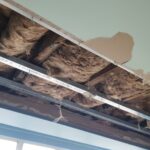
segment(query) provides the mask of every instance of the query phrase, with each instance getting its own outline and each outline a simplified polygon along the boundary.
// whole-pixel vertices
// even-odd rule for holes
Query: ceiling
[[[89,132],[89,129],[95,133],[100,131],[112,133],[119,133],[115,136],[121,136],[121,139],[140,143],[146,145],[150,146],[148,138],[150,125],[150,118],[149,114],[150,110],[150,86],[140,78],[136,76],[124,69],[119,65],[114,64],[114,61],[111,62],[107,59],[102,58],[100,50],[96,57],[96,49],[92,50],[84,44],[91,39],[99,39],[98,44],[104,47],[109,54],[116,49],[116,44],[114,47],[114,42],[120,45],[118,48],[117,57],[121,58],[123,47],[125,52],[129,51],[133,44],[135,48],[135,39],[132,34],[124,30],[117,30],[104,36],[105,30],[101,32],[101,36],[96,31],[97,35],[85,38],[71,31],[49,18],[43,19],[50,14],[64,17],[58,19],[58,21],[62,20],[66,21],[66,26],[70,23],[75,27],[71,29],[84,29],[84,27],[80,28],[80,25],[74,26],[83,22],[77,20],[74,25],[70,18],[64,19],[69,13],[69,11],[62,10],[63,5],[58,7],[52,3],[37,3],[23,4],[19,5],[12,0],[1,0],[6,3],[12,10],[1,5],[1,19],[1,31],[0,44],[2,53],[0,55],[0,106],[19,111],[33,114],[46,119],[64,123],[67,115],[69,115],[69,123],[75,126],[79,123],[78,129],[83,124]],[[121,44],[120,39],[124,41],[125,39],[124,35],[126,35],[131,45]],[[87,31],[80,31],[87,34],[93,30],[88,28],[88,22],[85,26]],[[71,8],[76,8],[70,3],[70,17],[74,16],[73,15]],[[87,113],[89,118],[86,120],[84,107],[88,109]],[[75,35],[80,39],[77,39],[63,30],[65,30]],[[133,130],[126,135],[126,130]],[[59,14],[61,11],[66,13],[66,15]],[[28,6],[35,6],[34,10]],[[90,18],[97,21],[96,18],[92,18],[94,14]],[[76,20],[79,14],[80,10],[75,18]],[[98,26],[92,29],[99,29]],[[97,112],[101,114],[95,116]],[[136,133],[140,137],[137,139]],[[51,21],[57,25],[51,24]],[[77,114],[73,112],[78,110]],[[57,101],[60,100],[68,100],[66,101]],[[106,127],[110,127],[109,131]],[[50,10],[49,6],[53,7]],[[13,11],[16,10],[19,14]],[[111,44],[106,43],[111,41]],[[81,116],[82,121],[79,120]],[[75,6],[80,6],[76,4]],[[37,14],[41,16],[40,18]],[[98,24],[93,24],[97,26]],[[135,59],[139,61],[140,59]],[[123,132],[118,132],[118,130]]]
[[[133,38],[134,44],[132,53],[132,57],[130,61],[124,64],[127,67],[134,70],[143,69],[146,73],[150,72],[149,62],[150,50],[149,52],[150,46],[149,42],[150,32],[149,28],[150,24],[150,19],[149,15],[150,11],[150,0],[125,0],[127,1],[121,0],[75,0],[77,1],[71,0],[45,0],[43,3],[43,0],[30,1],[22,0],[14,0],[17,2],[30,9],[34,12],[45,18],[60,27],[72,34],[76,36],[84,41],[95,38],[100,37],[110,37],[114,36],[117,32],[124,32],[129,34]]]

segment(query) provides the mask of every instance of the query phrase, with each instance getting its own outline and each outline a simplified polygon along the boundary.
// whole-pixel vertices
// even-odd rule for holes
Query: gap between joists
[[[0,54],[0,62],[10,66],[18,69],[27,73],[35,76],[48,81],[66,88],[81,94],[88,98],[90,97],[91,98],[97,101],[104,102],[102,103],[107,103],[107,104],[134,115],[142,118],[148,120],[150,120],[150,115],[147,114],[140,111],[138,111],[134,109],[132,109],[124,105],[119,102],[117,102],[104,98],[100,93],[91,91],[87,88],[86,87],[74,82],[66,80],[58,79],[51,76],[47,75],[45,70],[34,65],[30,63],[24,61],[20,59],[10,56],[6,56],[5,54],[1,53]]]

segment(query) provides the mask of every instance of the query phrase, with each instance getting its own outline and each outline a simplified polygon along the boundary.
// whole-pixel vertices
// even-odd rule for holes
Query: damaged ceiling
[[[124,66],[132,70],[137,74],[149,80],[149,75],[150,71],[149,62],[150,50],[149,41],[150,33],[149,29],[150,23],[149,15],[150,11],[150,1],[148,0],[143,1],[139,0],[131,0],[133,1],[128,0],[124,1],[116,0],[111,1],[107,0],[91,0],[93,1],[82,0],[82,2],[79,0],[74,1],[64,0],[60,2],[59,0],[52,0],[44,2],[44,4],[42,0],[38,0],[38,3],[33,1],[31,2],[24,0],[13,0],[16,2],[31,10],[41,16],[54,23],[63,29],[74,35],[80,39],[85,42],[91,40],[102,38],[110,38],[114,37],[117,33],[122,32],[130,35],[134,42],[134,46],[132,49],[132,56],[130,60],[123,65]],[[105,48],[104,51],[101,50],[99,51],[105,54]],[[124,49],[119,49],[125,54]],[[55,12],[55,8],[59,9]],[[46,9],[41,9],[42,6]]]
[[[88,89],[101,93],[104,97],[109,99],[113,101],[117,101],[127,105],[140,111],[143,111],[148,114],[150,113],[150,85],[144,83],[142,79],[121,68],[94,54],[84,49],[61,36],[51,31],[31,20],[7,8],[0,4],[0,52],[9,56],[17,57],[18,58],[45,69],[48,75],[57,78],[68,80],[82,85],[88,87]],[[138,125],[142,122],[146,123],[141,127],[150,128],[149,121],[143,119],[130,114],[96,100],[63,87],[15,69],[0,62],[0,76],[12,80],[25,86],[39,93],[45,94],[56,99],[61,101],[66,99],[75,103],[79,105],[84,108],[91,108],[95,110],[103,112],[107,114]],[[27,96],[19,92],[17,93],[10,90],[5,90],[1,87],[1,92],[6,92],[6,91],[10,94]],[[106,121],[106,125],[108,124]]]

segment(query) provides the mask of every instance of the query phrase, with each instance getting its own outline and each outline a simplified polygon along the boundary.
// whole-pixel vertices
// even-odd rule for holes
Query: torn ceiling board
[[[103,37],[110,38],[119,32],[124,32],[129,34],[133,37],[134,45],[131,60],[123,65],[129,68],[135,70],[142,69],[146,73],[150,72],[149,62],[150,50],[149,42],[150,32],[149,28],[150,24],[150,20],[149,16],[150,10],[150,1],[148,0],[143,1],[139,0],[131,0],[133,1],[128,0],[124,1],[116,0],[111,1],[107,0],[91,0],[93,1],[81,0],[83,1],[78,0],[74,1],[66,0],[61,1],[57,0],[42,1],[42,0],[33,1],[19,0],[14,0],[17,2],[26,7],[34,12],[59,26],[70,33],[85,41],[99,37]],[[56,10],[57,7],[57,12]]]

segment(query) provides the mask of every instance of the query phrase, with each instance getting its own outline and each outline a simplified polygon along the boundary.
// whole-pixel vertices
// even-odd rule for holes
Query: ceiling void
[[[103,113],[105,117],[96,115],[96,120],[102,122],[107,126],[117,129],[122,125],[127,130],[134,130],[131,132],[141,133],[149,137],[150,111],[150,85],[142,78],[136,75],[131,71],[116,63],[117,62],[102,55],[96,51],[87,47],[84,43],[68,34],[63,30],[56,26],[51,24],[48,20],[39,16],[30,10],[12,1],[3,1],[4,4],[7,4],[8,8],[0,4],[0,16],[3,20],[0,24],[1,29],[0,34],[0,95],[7,94],[28,99],[31,95],[34,97],[39,96],[41,101],[35,102],[40,107],[34,109],[34,113],[38,115],[41,104],[48,104],[57,107],[58,115],[55,119],[58,122],[63,120],[62,106],[70,112],[82,114],[82,117],[94,117],[92,111],[96,113]],[[125,62],[132,57],[131,51],[135,43],[134,39],[128,34],[121,32],[117,32],[118,34],[111,38],[103,38],[101,46],[105,49],[111,49],[111,43],[114,47],[113,48],[118,51],[124,42],[126,35],[128,38],[123,47],[129,50],[124,60],[114,55],[119,61]],[[22,103],[23,107],[21,107],[14,102],[13,108],[20,109],[29,113],[30,109],[28,108],[27,103]],[[13,104],[9,100],[5,104],[5,100],[1,99],[0,102],[2,106]],[[64,101],[67,101],[66,106],[62,105]],[[45,102],[41,99],[46,97]],[[107,41],[110,44],[107,48]],[[84,113],[80,111],[84,109]],[[79,123],[79,119],[75,120]],[[49,101],[49,99],[53,100],[55,101]]]

